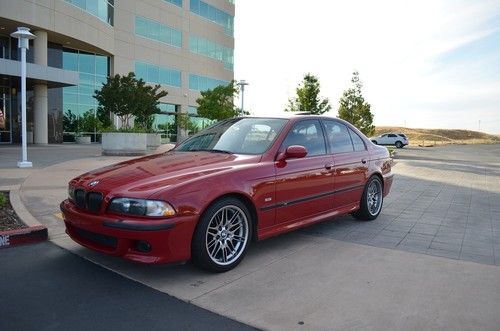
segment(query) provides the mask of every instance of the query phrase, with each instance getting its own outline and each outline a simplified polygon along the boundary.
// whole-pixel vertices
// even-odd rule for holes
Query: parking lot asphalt
[[[380,218],[370,223],[358,222],[347,216],[254,244],[242,264],[234,270],[223,274],[207,274],[188,264],[180,266],[144,266],[101,255],[78,246],[65,235],[62,222],[57,217],[59,202],[66,197],[66,184],[69,179],[82,172],[123,159],[108,157],[91,157],[59,163],[42,169],[34,169],[22,179],[21,197],[29,211],[48,227],[51,241],[96,263],[165,293],[259,328],[274,330],[387,329],[446,329],[467,330],[472,329],[497,330],[500,323],[500,216],[500,144],[430,148],[406,148],[398,151],[395,180],[391,194],[387,197]]]
[[[1,277],[0,284],[1,299],[0,304],[0,330],[182,330],[255,330],[252,328],[169,296],[102,268],[48,242],[6,249],[0,252]]]

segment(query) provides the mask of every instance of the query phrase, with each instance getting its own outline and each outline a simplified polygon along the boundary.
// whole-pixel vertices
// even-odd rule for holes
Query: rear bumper
[[[394,175],[394,174],[390,173],[392,174],[386,175],[384,177],[384,191],[383,195],[384,197],[388,195],[392,186]]]
[[[185,261],[191,258],[191,240],[197,221],[196,216],[187,216],[156,220],[142,219],[127,219],[119,218],[115,215],[97,215],[78,209],[70,200],[65,200],[60,205],[66,227],[66,233],[75,241],[85,247],[105,254],[122,257],[126,259],[143,263],[168,263]],[[149,245],[149,250],[143,248]]]

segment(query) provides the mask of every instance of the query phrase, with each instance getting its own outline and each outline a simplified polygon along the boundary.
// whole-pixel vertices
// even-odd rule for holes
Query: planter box
[[[161,134],[157,133],[148,133],[147,136],[147,142],[146,142],[148,150],[156,150],[161,144]]]
[[[89,136],[80,136],[75,138],[76,143],[81,144],[90,144],[91,142],[91,137]]]
[[[147,133],[142,133],[106,132],[102,134],[102,155],[116,155],[129,156],[144,155],[148,153],[147,146]]]

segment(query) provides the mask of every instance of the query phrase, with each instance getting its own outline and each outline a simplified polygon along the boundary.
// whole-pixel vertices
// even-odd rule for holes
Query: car
[[[381,211],[384,197],[389,193],[393,180],[392,161],[386,148],[374,145],[352,125],[342,120],[324,116],[303,115],[286,117],[239,117],[220,121],[182,142],[169,152],[137,158],[88,172],[70,180],[68,188],[68,198],[60,203],[67,234],[77,243],[96,251],[143,263],[171,263],[192,260],[200,267],[217,272],[227,271],[237,266],[248,250],[250,243],[345,214],[351,214],[359,220],[374,220]]]
[[[374,137],[369,138],[374,144],[381,145],[393,145],[398,148],[402,148],[410,143],[406,135],[402,133],[384,133],[384,134]]]

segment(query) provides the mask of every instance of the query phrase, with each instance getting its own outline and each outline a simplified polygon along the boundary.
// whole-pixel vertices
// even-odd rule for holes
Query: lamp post
[[[236,85],[240,86],[241,90],[241,110],[240,110],[242,115],[243,115],[244,109],[244,90],[246,85],[250,85],[244,80],[240,80]]]
[[[29,40],[36,37],[31,33],[29,28],[23,27],[18,27],[17,31],[13,32],[10,36],[18,39],[18,46],[21,50],[21,104],[22,110],[21,114],[22,126],[22,160],[17,163],[18,168],[28,168],[32,167],[32,162],[27,161],[27,150],[26,107],[26,50],[29,49]]]

